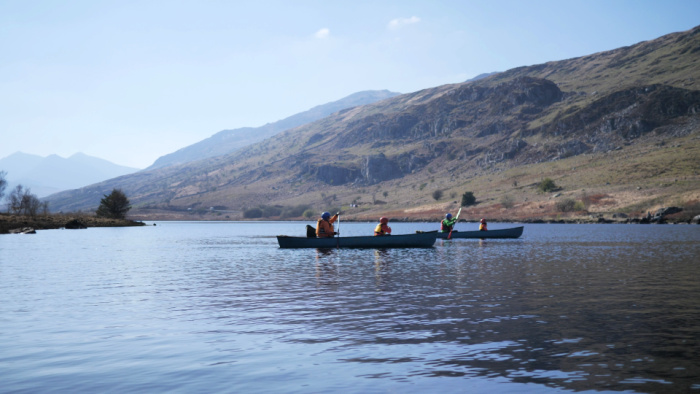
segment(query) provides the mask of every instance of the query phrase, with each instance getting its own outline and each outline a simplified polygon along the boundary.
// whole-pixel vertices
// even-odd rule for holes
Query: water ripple
[[[656,392],[697,390],[700,373],[700,311],[695,300],[700,299],[700,234],[696,227],[528,225],[521,240],[439,240],[434,248],[413,250],[286,250],[277,248],[274,234],[302,232],[302,223],[166,223],[153,228],[40,231],[36,237],[0,236],[0,340],[3,344],[0,375],[7,391],[167,391],[324,392],[447,391],[515,391],[522,392],[602,390]],[[431,225],[399,223],[393,228],[396,233],[430,229]],[[363,233],[371,224],[343,223],[344,233]]]

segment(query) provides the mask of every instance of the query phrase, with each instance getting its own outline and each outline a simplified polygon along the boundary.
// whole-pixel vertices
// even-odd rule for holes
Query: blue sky
[[[161,156],[211,136],[221,130],[269,123],[363,90],[388,90],[404,93],[466,80],[479,74],[591,54],[633,44],[700,25],[700,0],[474,1],[176,1],[40,1],[0,0],[0,159],[18,151],[45,156],[53,153],[65,157],[81,152],[127,166],[145,168]]]

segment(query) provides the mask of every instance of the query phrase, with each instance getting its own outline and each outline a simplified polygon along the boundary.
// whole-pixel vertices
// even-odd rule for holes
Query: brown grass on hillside
[[[611,196],[607,194],[596,194],[592,195],[586,195],[581,198],[581,200],[586,206],[597,205],[605,205],[609,206],[615,204],[615,200]]]

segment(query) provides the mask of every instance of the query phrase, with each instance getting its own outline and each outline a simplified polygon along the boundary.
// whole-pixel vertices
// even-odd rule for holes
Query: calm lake
[[[347,250],[279,249],[275,235],[303,235],[305,222],[157,222],[157,226],[40,231],[35,235],[0,235],[0,392],[165,392],[290,393],[481,392],[536,393],[585,391],[668,392],[700,391],[700,225],[526,225],[522,238],[513,240],[438,240],[432,249]],[[371,235],[376,223],[340,223],[341,235]],[[437,229],[437,223],[390,223],[394,234]],[[478,225],[459,223],[457,230],[475,230]],[[492,223],[490,230],[515,225]]]

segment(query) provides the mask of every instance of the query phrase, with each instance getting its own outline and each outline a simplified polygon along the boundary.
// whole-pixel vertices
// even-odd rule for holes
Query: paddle
[[[339,244],[340,230],[339,232],[340,226],[340,219],[339,212],[337,212],[338,217],[337,221],[338,225],[337,238],[337,247],[339,250]]]
[[[461,206],[456,216],[455,217],[455,225],[461,212]],[[451,238],[451,236],[454,225],[453,225],[448,235],[447,239],[450,240]]]

